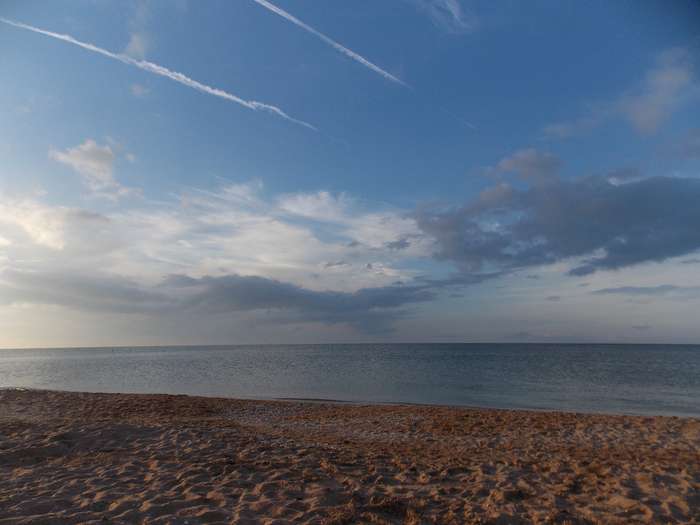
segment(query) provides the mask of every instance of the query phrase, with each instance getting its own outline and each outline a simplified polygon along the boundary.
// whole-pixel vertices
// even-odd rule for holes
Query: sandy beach
[[[0,391],[0,524],[125,523],[316,523],[321,524],[382,523],[700,523],[700,420],[679,418],[615,416],[414,406],[364,406],[323,402],[257,401],[158,395],[97,394],[9,390]]]

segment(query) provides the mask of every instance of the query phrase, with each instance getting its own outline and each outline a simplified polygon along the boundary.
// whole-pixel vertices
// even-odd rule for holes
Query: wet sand
[[[484,523],[700,523],[700,419],[592,415],[419,406],[371,406],[299,401],[256,401],[157,395],[96,394],[0,390],[0,524],[127,523],[247,523],[283,524]]]

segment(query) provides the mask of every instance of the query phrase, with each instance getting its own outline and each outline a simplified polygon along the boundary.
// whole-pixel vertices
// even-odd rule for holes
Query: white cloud
[[[623,95],[618,103],[620,109],[624,115],[637,130],[644,133],[650,133],[655,131],[661,123],[680,107],[690,93],[686,92],[692,88],[694,83],[692,68],[688,51],[684,49],[675,48],[660,54],[657,58],[655,66],[648,71],[644,79],[641,89]]]
[[[418,7],[429,15],[434,24],[445,32],[457,34],[474,32],[478,24],[478,19],[474,13],[464,9],[459,0],[415,0]]]
[[[197,252],[206,251],[207,272],[214,272],[218,268],[242,267],[250,274],[283,279],[315,289],[328,289],[355,290],[362,287],[388,284],[397,278],[388,270],[382,275],[366,272],[367,263],[379,260],[388,268],[393,267],[394,262],[407,255],[393,253],[382,245],[387,240],[394,240],[408,228],[402,221],[413,222],[390,212],[366,212],[353,208],[354,200],[346,195],[333,195],[327,192],[287,195],[266,202],[258,195],[260,185],[228,185],[214,194],[197,192],[186,197],[187,209],[198,225],[196,235],[186,237],[186,242]],[[344,260],[347,266],[341,276],[327,271],[326,262]],[[410,278],[405,271],[397,272],[398,277]],[[414,225],[410,231],[417,231]],[[216,250],[207,247],[217,246]]]
[[[406,216],[402,213],[389,211],[387,212],[373,212],[350,217],[346,224],[345,231],[348,237],[373,250],[387,250],[401,258],[411,256],[428,256],[430,252],[430,243],[417,227],[414,219]],[[410,238],[411,241],[406,248],[399,251],[389,245],[401,240]]]
[[[263,206],[263,201],[258,197],[263,188],[263,183],[257,179],[247,183],[233,183],[227,182],[220,190],[217,194],[219,197],[230,202],[242,205],[253,206],[258,207]]]
[[[148,52],[151,42],[151,38],[145,29],[150,15],[149,4],[149,0],[137,0],[135,4],[135,8],[130,17],[128,23],[130,31],[129,40],[125,48],[124,53],[136,59],[143,60]]]
[[[399,211],[364,211],[356,200],[343,193],[334,195],[326,191],[320,191],[315,193],[301,193],[281,196],[278,200],[278,205],[281,210],[292,215],[335,226],[333,231],[355,247],[362,246],[366,249],[392,252],[397,250],[393,247],[398,242],[408,249],[402,250],[402,256],[426,256],[429,252],[428,242],[417,227],[414,220]],[[410,238],[411,242],[405,241]]]
[[[14,200],[0,195],[0,235],[10,242],[2,250],[21,271],[45,271],[63,268],[75,273],[77,268],[94,268],[138,282],[155,284],[169,274],[185,274],[196,277],[236,274],[277,279],[313,290],[332,290],[353,292],[363,288],[389,285],[397,280],[410,281],[415,272],[404,269],[407,258],[429,255],[428,242],[414,237],[419,233],[413,220],[395,211],[366,211],[351,207],[354,199],[324,193],[296,194],[293,200],[307,216],[293,214],[280,204],[284,199],[262,198],[260,182],[246,184],[227,184],[213,191],[188,189],[169,202],[155,203],[137,200],[125,208],[99,214],[84,210],[46,204],[47,196]],[[396,250],[386,245],[408,238],[405,249]],[[344,261],[343,272],[334,271],[328,261]]]
[[[3,238],[7,241],[6,245],[18,250],[17,255],[27,256],[32,254],[27,245],[34,245],[55,250],[63,250],[70,245],[78,250],[83,252],[91,246],[97,246],[97,240],[93,239],[91,243],[83,244],[85,240],[96,233],[95,227],[102,228],[107,220],[104,216],[83,210],[68,207],[47,205],[35,199],[16,199],[4,198],[0,197],[0,228]],[[46,262],[52,263],[56,260],[52,258]]]
[[[695,79],[689,51],[682,48],[672,48],[657,55],[654,65],[647,70],[641,82],[618,96],[613,100],[590,104],[587,113],[575,120],[553,123],[544,127],[543,133],[546,137],[563,139],[589,132],[593,129],[614,118],[621,118],[627,121],[637,132],[645,134],[653,133],[669,118],[687,102],[700,94],[700,86]]]
[[[344,194],[339,194],[335,196],[326,191],[320,191],[315,193],[301,193],[286,195],[281,197],[278,202],[281,209],[295,215],[315,220],[331,222],[338,222],[344,219],[351,203],[349,198]]]
[[[39,206],[31,201],[21,201],[17,202],[5,201],[0,204],[0,223],[6,236],[11,237],[17,236],[10,229],[19,229],[19,233],[24,234],[35,243],[54,249],[61,249],[64,245],[63,238],[64,210],[60,208],[52,210]]]
[[[231,323],[257,334],[254,325],[273,319],[270,330],[276,330],[285,323],[341,323],[351,319],[357,326],[371,327],[377,304],[391,313],[383,320],[401,319],[401,310],[438,297],[443,289],[438,281],[416,281],[415,257],[427,258],[434,251],[429,239],[418,230],[414,219],[401,211],[375,205],[367,211],[352,197],[324,192],[270,198],[263,196],[260,182],[247,184],[226,184],[209,192],[190,188],[168,202],[152,203],[136,200],[132,206],[99,214],[86,210],[48,204],[51,194],[16,200],[0,194],[0,238],[4,239],[0,257],[0,307],[5,319],[23,309],[29,317],[52,323],[70,316],[77,309],[88,313],[104,330],[102,344],[110,344],[110,338],[123,336],[123,328],[116,329],[120,316],[144,320],[161,343],[178,323],[199,329],[211,325],[205,341],[236,336]],[[636,267],[624,273],[653,272],[661,284],[689,281],[698,273],[690,264],[670,266]],[[599,297],[586,291],[620,285],[620,278],[611,272],[599,272],[587,277],[592,285],[585,290],[576,288],[576,297],[588,299],[591,311],[597,311]],[[557,295],[569,299],[578,280],[552,290],[549,278],[537,282],[537,298]],[[202,319],[181,310],[189,298],[197,305],[234,308],[219,315],[205,309]],[[638,281],[622,282],[626,286],[659,285],[642,275]],[[19,333],[33,341],[31,330],[11,329],[4,342]],[[494,195],[511,191],[504,185],[484,196],[483,200],[499,200]],[[237,311],[249,303],[253,292],[257,311]],[[294,214],[281,204],[293,202],[304,215]],[[86,341],[69,333],[63,341],[73,344]],[[264,310],[285,305],[286,313],[269,314]],[[214,315],[218,315],[219,326],[205,324]],[[552,268],[548,265],[538,269],[538,275]],[[467,335],[472,327],[458,324]],[[486,315],[476,328],[490,318]]]
[[[130,86],[130,90],[133,95],[137,97],[142,98],[146,96],[150,93],[150,89],[146,86],[136,83],[135,83]]]
[[[91,139],[87,139],[84,143],[73,148],[69,148],[64,151],[52,149],[48,152],[50,158],[70,167],[82,177],[85,185],[96,195],[111,198],[117,198],[135,194],[135,189],[125,187],[116,181],[113,174],[113,168],[116,156],[110,145],[101,146]]]
[[[143,32],[137,32],[131,34],[127,45],[124,52],[133,58],[141,60],[145,58],[149,45],[149,38],[147,34]]]

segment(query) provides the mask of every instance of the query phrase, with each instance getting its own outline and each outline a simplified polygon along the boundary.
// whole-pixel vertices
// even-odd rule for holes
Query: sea
[[[700,345],[534,344],[326,344],[322,345],[259,345],[30,349],[0,350],[0,388],[23,388],[99,392],[184,394],[241,398],[326,400],[361,403],[408,403],[515,409],[555,410],[592,413],[687,416],[700,417]]]

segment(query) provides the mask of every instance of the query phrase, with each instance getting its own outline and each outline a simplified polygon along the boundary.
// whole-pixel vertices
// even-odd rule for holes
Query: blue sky
[[[700,336],[693,312],[700,304],[700,217],[693,198],[700,197],[700,86],[698,72],[700,7],[694,2],[473,2],[453,0],[187,2],[86,0],[60,3],[4,2],[0,8],[0,65],[4,73],[0,97],[0,293],[0,346],[349,341],[621,341],[696,342]]]

